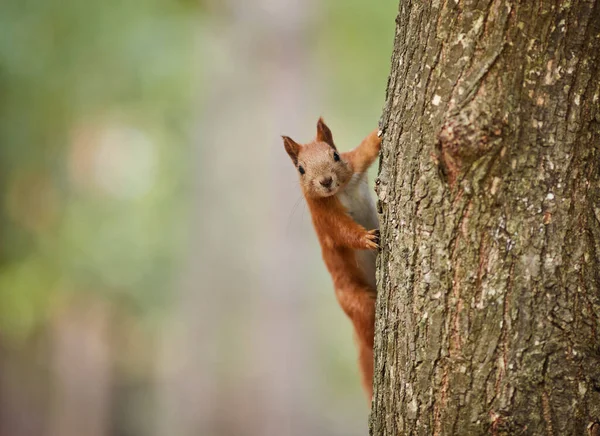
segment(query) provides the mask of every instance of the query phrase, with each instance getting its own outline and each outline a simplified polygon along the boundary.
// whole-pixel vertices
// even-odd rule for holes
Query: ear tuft
[[[292,160],[295,166],[296,165],[298,164],[298,156],[301,146],[289,137],[287,136],[282,136],[282,137],[284,144],[285,149],[288,154]]]
[[[331,146],[334,149],[336,149],[333,139],[332,133],[328,126],[325,123],[321,117],[320,117],[317,124],[317,141],[324,142]]]

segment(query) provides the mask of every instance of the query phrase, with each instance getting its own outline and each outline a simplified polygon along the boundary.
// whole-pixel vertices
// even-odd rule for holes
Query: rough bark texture
[[[384,134],[382,164],[377,184],[383,248],[378,261],[379,292],[376,324],[375,392],[370,426],[372,435],[579,435],[600,433],[600,1],[401,0],[386,105],[382,119]]]

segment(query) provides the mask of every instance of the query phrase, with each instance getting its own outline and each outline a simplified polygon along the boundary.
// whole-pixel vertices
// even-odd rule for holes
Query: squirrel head
[[[283,136],[285,149],[299,172],[300,184],[305,195],[311,197],[328,197],[336,194],[350,179],[353,173],[352,169],[337,150],[330,130],[320,117],[317,124],[317,134],[316,139],[309,143],[304,145],[299,144],[287,136]]]

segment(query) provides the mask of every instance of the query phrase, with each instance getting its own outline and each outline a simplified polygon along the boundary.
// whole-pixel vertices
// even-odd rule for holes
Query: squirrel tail
[[[373,367],[374,363],[373,358],[373,350],[372,345],[370,345],[361,340],[357,340],[359,349],[359,367],[361,375],[361,380],[364,390],[368,397],[368,401],[371,402],[372,398],[373,388]]]
[[[375,313],[375,295],[371,288],[361,283],[348,284],[344,287],[336,288],[336,292],[339,303],[351,320],[354,326],[354,333],[355,341],[358,347],[358,353],[359,357],[358,361],[362,384],[370,402],[372,395],[373,371],[373,356]]]

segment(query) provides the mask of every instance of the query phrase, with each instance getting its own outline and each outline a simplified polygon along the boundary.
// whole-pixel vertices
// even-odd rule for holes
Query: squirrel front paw
[[[378,152],[380,151],[381,147],[382,138],[383,132],[382,130],[376,129],[376,130],[372,131],[370,135],[370,138],[373,145]]]
[[[379,248],[380,233],[378,229],[372,229],[374,230],[370,230],[365,234],[364,239],[365,248],[368,249],[375,250]]]

